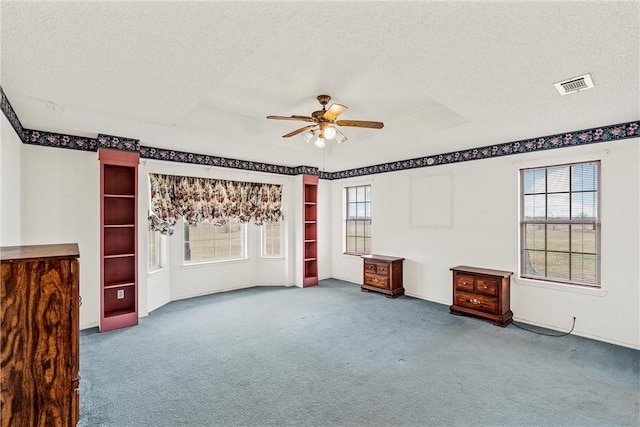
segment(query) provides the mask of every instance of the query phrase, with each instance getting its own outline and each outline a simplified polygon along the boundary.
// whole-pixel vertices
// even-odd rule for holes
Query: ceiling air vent
[[[577,77],[571,79],[556,83],[554,85],[560,94],[564,96],[565,95],[594,87],[590,74],[585,74],[585,75]]]

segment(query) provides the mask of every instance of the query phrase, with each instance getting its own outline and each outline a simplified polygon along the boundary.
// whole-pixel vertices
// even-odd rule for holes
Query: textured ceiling
[[[143,145],[292,166],[306,165],[334,171],[640,119],[640,9],[638,1],[484,2],[459,1],[369,2],[277,2],[211,1],[189,2],[28,2],[1,1],[1,84],[24,127],[83,136],[103,133],[139,139]],[[383,130],[342,128],[349,141],[319,150],[299,136],[285,139],[280,136],[306,124],[302,122],[265,120],[266,115],[308,115],[319,107],[315,96],[325,93],[349,108],[340,119],[385,121]],[[596,88],[560,97],[552,83],[590,72]]]

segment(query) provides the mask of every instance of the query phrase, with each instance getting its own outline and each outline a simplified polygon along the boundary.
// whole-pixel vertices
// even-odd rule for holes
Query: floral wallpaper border
[[[124,151],[139,152],[140,148],[139,140],[109,135],[99,134],[97,140],[98,144],[98,148],[108,148],[120,150]]]
[[[143,159],[151,159],[210,166],[238,169],[251,171],[289,175],[309,174],[316,175],[320,173],[316,167],[302,166],[294,167],[242,160],[188,152],[157,148],[145,146],[140,146],[140,157]]]
[[[4,91],[0,85],[0,107],[23,143],[53,147],[89,151],[95,151],[99,148],[108,148],[128,151],[139,152],[141,158],[237,169],[250,171],[290,175],[298,175],[302,174],[317,175],[320,179],[331,180],[355,177],[476,160],[575,146],[640,137],[640,121],[635,121],[510,142],[386,163],[336,172],[319,171],[317,167],[303,166],[293,167],[257,162],[144,146],[140,145],[137,139],[100,134],[95,138],[91,138],[27,129],[23,128]]]
[[[0,108],[14,129],[19,138],[24,142],[27,140],[26,131],[23,127],[7,97],[1,85],[0,87]]]
[[[411,159],[342,171],[333,173],[331,179],[338,179],[418,168],[511,155],[575,146],[632,138],[640,137],[640,121],[630,122],[578,131],[492,145]]]

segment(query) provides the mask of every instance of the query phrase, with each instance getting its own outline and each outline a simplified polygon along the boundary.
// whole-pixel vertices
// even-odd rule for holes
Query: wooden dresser
[[[465,266],[458,266],[450,269],[453,273],[453,303],[450,307],[450,313],[458,315],[471,315],[490,320],[496,325],[504,327],[511,323],[513,314],[510,309],[510,277],[513,272]]]
[[[78,372],[79,366],[79,253],[77,244],[0,247],[1,284],[0,289],[1,373],[0,415],[2,427],[15,426],[75,426],[79,418]]]
[[[404,294],[403,281],[403,258],[393,257],[373,254],[363,256],[363,283],[361,287],[361,291],[371,291],[383,293],[389,297],[395,298]]]

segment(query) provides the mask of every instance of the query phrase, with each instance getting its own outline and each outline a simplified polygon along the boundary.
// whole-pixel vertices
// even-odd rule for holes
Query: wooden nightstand
[[[371,291],[383,293],[389,297],[394,298],[404,294],[402,272],[403,262],[404,258],[392,257],[372,254],[363,256],[363,283],[361,287],[361,291]]]
[[[513,314],[510,309],[510,276],[514,273],[507,271],[495,270],[465,266],[458,266],[450,269],[453,273],[453,303],[450,307],[450,313],[458,315],[465,314],[491,320],[494,325],[505,327],[512,322]]]

